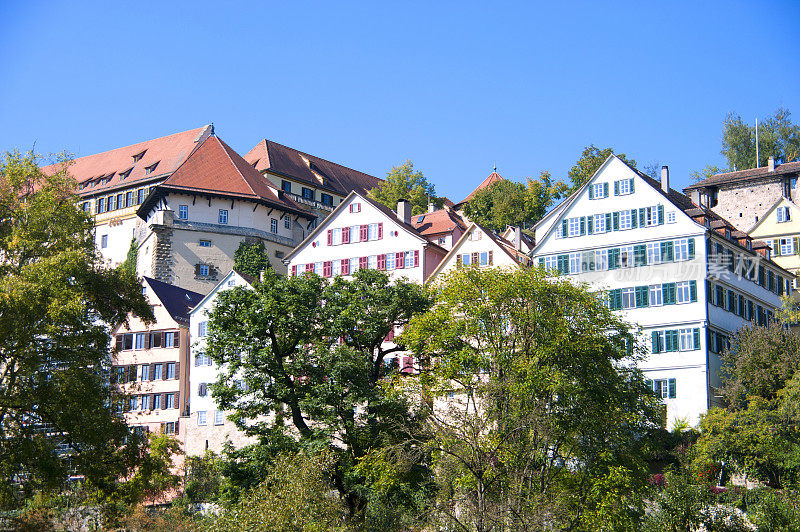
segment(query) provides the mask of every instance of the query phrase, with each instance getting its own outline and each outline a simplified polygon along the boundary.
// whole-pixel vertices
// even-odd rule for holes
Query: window
[[[489,253],[487,252],[481,252],[480,255],[480,265],[483,266],[489,265]]]
[[[621,266],[624,268],[629,267],[633,267],[634,263],[634,246],[624,246],[620,248]]]
[[[134,192],[132,191],[127,191],[125,197],[125,202],[126,207],[130,207],[134,205]]]
[[[603,233],[607,231],[606,222],[606,214],[597,214],[593,216],[593,233]]]
[[[623,210],[625,211],[620,211],[619,216],[619,230],[627,230],[632,228],[632,216],[630,210]]]
[[[168,348],[179,347],[179,332],[165,332],[164,335],[164,343],[163,347]]]
[[[166,363],[166,379],[175,379],[176,377],[175,372],[176,366],[177,365],[173,362],[170,363]]]
[[[781,223],[790,221],[790,212],[789,207],[779,207],[777,210],[777,222]]]
[[[175,394],[169,393],[165,395],[165,399],[164,408],[166,409],[170,409],[175,407]]]
[[[321,193],[321,200],[322,204],[332,206],[333,202],[333,197],[330,195],[325,193]]]
[[[378,223],[368,224],[368,240],[376,240],[380,238],[380,232]]]
[[[377,269],[377,255],[370,255],[372,256],[368,256],[367,264],[367,268],[370,269]]]
[[[291,182],[287,180],[282,180],[281,185],[281,189],[287,193],[291,193],[292,191]]]
[[[206,426],[207,424],[206,411],[198,411],[197,414],[197,422],[198,426]]]
[[[395,268],[395,253],[387,253],[385,256],[385,266],[386,270],[394,270]]]
[[[159,363],[157,363],[153,365],[153,372],[151,381],[152,380],[163,380],[163,364]]]
[[[568,219],[568,236],[573,237],[580,236],[581,232],[581,218],[572,218]]]
[[[145,174],[147,175],[152,174],[155,170],[158,164],[158,162],[156,162],[149,166],[145,167]]]
[[[228,210],[226,210],[220,209],[218,218],[219,224],[227,224],[228,222]]]
[[[353,213],[357,213],[361,212],[361,204],[359,203],[352,203],[349,207],[349,212]]]
[[[175,434],[176,432],[176,426],[177,426],[176,422],[168,422],[164,423],[164,428],[163,433],[167,435]]]
[[[199,242],[199,246],[201,247],[205,247],[210,248],[211,246],[211,241],[209,240],[200,240]]]
[[[672,378],[667,379],[660,379],[652,381],[653,390],[656,394],[662,398],[676,398],[676,379]]]
[[[684,261],[689,260],[689,239],[680,239],[674,241],[674,261]]]
[[[210,269],[209,265],[199,265],[198,272],[200,276],[209,276],[210,274]]]
[[[203,397],[207,396],[207,383],[203,382],[198,384],[198,396]]]
[[[692,282],[688,281],[684,281],[675,283],[676,287],[676,303],[680,304],[683,303],[687,303],[692,301],[691,292],[691,286]]]
[[[795,253],[794,246],[794,242],[793,238],[781,238],[780,241],[780,251],[781,255],[789,255]]]
[[[545,268],[549,270],[553,270],[557,269],[557,256],[553,255],[554,256],[549,256],[544,258],[544,264]]]
[[[161,394],[155,394],[152,396],[151,407],[152,410],[156,410],[161,408]]]
[[[150,401],[149,402],[150,396],[146,395],[142,395],[144,396],[141,396],[141,400],[140,409],[143,411],[148,410]]]
[[[124,202],[124,193],[120,193],[116,195],[116,201],[117,209],[121,209],[125,207]]]
[[[676,223],[676,216],[675,212],[668,212],[667,214],[667,218],[666,220],[668,224],[671,224]]]
[[[278,232],[278,220],[274,218],[270,218],[270,231],[273,233],[277,234]]]
[[[136,333],[135,338],[135,349],[139,350],[141,349],[145,349],[146,347],[146,340],[147,334],[145,333]]]
[[[102,235],[101,238],[101,248],[105,249],[108,245],[108,235]]]
[[[599,199],[606,198],[608,195],[609,186],[608,183],[597,183],[591,186],[590,193],[590,199]]]
[[[138,410],[139,401],[139,397],[138,396],[134,396],[129,398],[129,410]]]
[[[112,196],[108,196],[106,203],[107,203],[107,211],[111,211],[115,209],[115,198],[112,194]]]
[[[136,191],[137,198],[136,199],[136,203],[137,205],[142,203],[144,199],[145,195],[145,189],[141,188]]]
[[[342,244],[342,228],[336,228],[331,230],[331,234],[330,241],[331,245],[337,246]]]
[[[179,219],[184,220],[188,220],[188,205],[179,205],[179,211],[178,209]]]
[[[608,250],[596,250],[595,255],[594,262],[596,271],[602,271],[608,269]],[[551,257],[554,259],[556,257]]]
[[[291,229],[291,221],[289,216],[287,215],[284,220],[284,227],[287,229]]]
[[[663,303],[663,293],[661,285],[649,285],[649,306],[661,306]]]
[[[655,354],[660,353],[665,351],[665,331],[653,331],[652,334],[651,352]]]
[[[647,253],[647,264],[657,264],[662,261],[661,248],[661,243],[649,243],[646,245]]]
[[[625,179],[623,180],[619,180],[614,182],[615,191],[615,195],[625,195],[633,193],[633,179]]]
[[[581,273],[581,253],[571,253],[569,256],[569,274],[577,274]]]
[[[198,337],[205,337],[207,334],[207,326],[208,322],[207,321],[203,321],[198,324]]]
[[[625,309],[635,308],[635,292],[634,288],[623,288],[621,294],[622,292],[622,308]]]
[[[105,212],[105,198],[98,198],[96,212],[99,214]]]
[[[223,424],[225,420],[225,416],[223,411],[215,411],[214,420],[214,425],[221,425]]]
[[[196,354],[195,359],[195,366],[209,366],[213,364],[209,356],[204,353],[205,352],[201,352]]]
[[[302,191],[302,198],[310,200],[314,200],[314,191],[311,189],[303,186]]]
[[[149,379],[149,368],[150,368],[149,364],[144,364],[140,366],[139,379],[139,381],[148,381]]]

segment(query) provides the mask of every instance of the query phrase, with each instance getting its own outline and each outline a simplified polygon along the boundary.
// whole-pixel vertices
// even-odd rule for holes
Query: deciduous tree
[[[758,124],[758,166],[766,166],[770,156],[774,157],[776,163],[795,161],[800,157],[800,125],[794,124],[791,119],[791,112],[784,108],[779,108],[776,113]],[[729,113],[724,122],[723,129],[721,154],[726,158],[728,165],[728,171],[748,169],[756,167],[756,134],[755,121],[751,124],[745,123],[739,115],[734,113]]]
[[[421,171],[414,171],[414,165],[412,161],[408,160],[403,164],[393,167],[382,184],[369,191],[369,196],[393,210],[396,210],[398,200],[403,199],[409,201],[412,207],[412,214],[421,214],[427,212],[429,201],[441,208],[442,200],[436,197],[434,185],[427,180]]]
[[[255,278],[259,278],[260,272],[270,267],[268,255],[263,241],[254,241],[242,240],[234,253],[234,269],[241,273]]]
[[[615,154],[613,148],[600,149],[591,144],[587,147],[585,147],[578,161],[572,166],[568,172],[568,176],[571,182],[571,185],[564,195],[572,193],[589,180],[600,166],[610,155]],[[636,167],[636,161],[627,157],[624,153],[615,153],[618,157],[634,168]]]

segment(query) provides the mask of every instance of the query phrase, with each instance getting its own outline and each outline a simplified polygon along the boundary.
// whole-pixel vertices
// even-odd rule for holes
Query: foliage
[[[421,171],[414,171],[414,165],[412,161],[408,160],[402,164],[394,167],[387,174],[386,180],[378,186],[369,191],[369,197],[396,211],[398,200],[404,199],[410,202],[412,215],[422,214],[428,211],[428,203],[432,202],[441,208],[442,199],[436,197],[435,186],[426,179]]]
[[[126,320],[130,312],[152,321],[152,314],[136,278],[121,269],[106,270],[95,248],[90,216],[76,208],[75,183],[68,175],[66,162],[51,176],[41,173],[35,155],[14,152],[0,159],[0,340],[0,435],[0,506],[9,507],[18,503],[18,488],[26,495],[37,489],[54,489],[65,481],[72,467],[101,489],[111,489],[119,475],[125,473],[137,455],[138,438],[131,436],[123,418],[114,411],[115,394],[110,377],[109,327]]]
[[[759,531],[768,532],[795,532],[800,530],[800,501],[797,494],[782,493],[769,490],[759,502],[748,508],[748,517],[757,527]]]
[[[199,514],[190,514],[187,510],[184,499],[176,499],[174,503],[165,509],[157,508],[148,508],[140,505],[130,509],[122,520],[121,524],[123,529],[139,532],[159,532],[163,531],[176,532],[198,532],[206,529],[210,520],[202,518]]]
[[[435,287],[436,305],[428,312],[414,318],[400,340],[418,355],[424,367],[418,386],[430,399],[420,406],[427,410],[426,431],[418,443],[432,449],[439,494],[437,509],[447,525],[472,530],[492,530],[503,523],[513,529],[634,527],[643,508],[641,494],[647,478],[639,437],[656,424],[655,398],[647,390],[641,374],[629,365],[642,355],[626,347],[635,345],[633,334],[594,294],[565,280],[547,277],[541,269],[515,270],[465,268],[451,272]]]
[[[464,207],[465,213],[470,219],[488,228],[501,232],[508,226],[531,226],[540,220],[545,214],[556,198],[566,189],[566,185],[560,181],[553,183],[549,173],[543,171],[538,179],[528,178],[525,185],[504,179],[496,182],[486,188],[478,190]]]
[[[238,272],[258,279],[261,271],[271,267],[266,249],[263,241],[259,241],[242,240],[234,253],[234,269]]]
[[[780,107],[773,115],[758,124],[758,167],[766,166],[769,156],[774,156],[776,164],[798,160],[800,156],[800,125],[792,123],[790,110]],[[728,165],[728,170],[742,170],[756,167],[756,137],[755,124],[751,125],[744,123],[739,115],[734,113],[729,113],[723,124],[722,146],[721,153],[726,158]]]
[[[704,484],[699,485],[692,483],[687,471],[679,473],[671,472],[666,473],[666,486],[654,496],[653,506],[644,519],[644,531],[688,531],[697,529],[703,522],[703,510],[713,503],[713,492]]]
[[[169,490],[173,489],[179,485],[181,477],[174,472],[174,466],[173,457],[182,454],[180,443],[175,439],[167,435],[153,434],[149,436],[148,445],[136,470],[130,479],[126,480],[120,488],[120,492],[124,501],[128,504],[133,505],[146,501],[154,503],[162,499]]]
[[[351,280],[338,277],[330,284],[315,274],[281,277],[267,269],[263,281],[250,290],[238,288],[222,293],[210,318],[206,353],[223,368],[219,380],[213,387],[213,395],[222,409],[234,411],[229,418],[247,433],[259,436],[270,445],[291,447],[293,438],[299,437],[297,447],[315,451],[328,447],[336,458],[333,481],[353,518],[369,521],[376,503],[368,475],[356,466],[374,451],[402,443],[405,429],[419,423],[406,396],[388,385],[397,375],[397,365],[387,363],[387,358],[401,349],[385,345],[384,340],[394,327],[406,324],[414,314],[427,310],[431,303],[424,289],[417,284],[400,280],[391,283],[385,273],[374,270],[358,270]],[[395,487],[399,492],[426,480],[424,461],[403,472],[401,481]]]
[[[137,242],[135,237],[131,239],[131,244],[127,253],[126,259],[121,266],[121,269],[130,275],[136,277],[137,274],[138,247]]]
[[[723,170],[715,165],[707,165],[701,170],[692,172],[689,177],[691,183],[697,183],[719,173],[723,172]]]
[[[221,479],[221,460],[212,452],[208,450],[204,456],[191,456],[185,458],[186,464],[186,476],[184,490],[184,495],[190,503],[209,502],[217,500],[220,491]]]
[[[221,515],[214,519],[207,530],[228,532],[257,530],[267,532],[314,532],[346,530],[343,518],[345,508],[332,489],[329,478],[335,474],[337,458],[330,452],[325,451],[315,454],[302,452],[292,455],[288,454],[277,456],[275,467],[270,469],[264,482],[244,496],[238,503],[226,507]]]
[[[600,166],[610,155],[615,154],[613,148],[600,149],[591,144],[587,147],[585,147],[578,161],[569,169],[568,174],[571,184],[563,195],[567,196],[579,188],[591,178]],[[636,168],[636,161],[632,159],[627,158],[624,153],[616,153],[618,157],[632,167]]]

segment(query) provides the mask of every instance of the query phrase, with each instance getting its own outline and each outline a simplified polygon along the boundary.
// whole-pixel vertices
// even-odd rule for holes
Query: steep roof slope
[[[205,296],[196,292],[191,291],[148,277],[143,277],[172,318],[177,322],[186,325],[189,323],[189,311],[202,300]]]
[[[202,127],[142,142],[100,153],[74,159],[69,166],[69,172],[79,183],[79,194],[88,195],[141,181],[145,181],[174,172],[189,156],[192,152],[212,131],[212,126],[208,125]],[[42,167],[44,173],[56,173],[62,166],[55,164]]]
[[[381,184],[383,180],[365,173],[343,166],[269,140],[263,139],[244,156],[245,160],[260,172],[266,171],[318,187],[329,189],[344,197],[352,191],[356,191],[363,195],[371,189]]]
[[[497,182],[502,181],[504,178],[494,171],[481,182],[468,196],[456,205],[461,205],[467,202],[474,197],[477,192],[481,190],[489,187],[493,184]]]
[[[440,209],[431,213],[427,213],[411,216],[411,225],[424,236],[428,237],[434,235],[451,232],[457,227],[462,229],[466,229],[466,224],[462,218],[456,213],[448,209]]]

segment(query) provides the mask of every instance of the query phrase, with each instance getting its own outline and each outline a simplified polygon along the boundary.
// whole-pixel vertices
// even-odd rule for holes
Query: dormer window
[[[252,165],[254,168],[258,166],[257,165],[260,160],[259,158],[259,160],[255,160],[252,164]]]
[[[120,172],[120,181],[124,181],[130,174],[132,170],[132,168],[129,169],[123,172]]]
[[[746,239],[746,247],[748,250],[752,250],[752,241],[748,239],[747,241]]]
[[[146,167],[145,170],[145,174],[147,175],[152,174],[155,170],[158,164],[158,162],[156,162],[151,165]]]
[[[147,150],[145,149],[139,153],[132,156],[133,160],[134,164],[135,163],[142,159]]]
[[[725,238],[730,239],[731,237],[731,233],[729,229],[725,229],[724,234]]]

